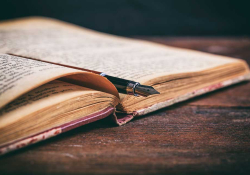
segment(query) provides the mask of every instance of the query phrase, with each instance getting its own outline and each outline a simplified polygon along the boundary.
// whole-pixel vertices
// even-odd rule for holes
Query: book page
[[[63,75],[68,75],[77,73],[82,71],[76,70],[42,62],[23,58],[21,57],[13,56],[5,54],[0,54],[0,108],[19,96],[28,91],[42,84],[52,80],[60,77]]]
[[[158,76],[179,73],[199,71],[234,62],[240,60],[231,58],[182,49],[155,44],[149,42],[123,38],[97,32],[82,28],[55,20],[43,18],[28,18],[23,20],[11,21],[0,24],[0,52],[15,54],[58,63],[104,72],[109,75],[142,82]]]
[[[59,103],[71,98],[79,96],[85,94],[89,93],[90,89],[89,89],[68,83],[57,80],[54,80],[39,87],[31,91],[26,94],[21,96],[1,109],[0,112],[0,128],[10,123],[10,122],[17,121],[24,116],[26,116],[39,110]],[[96,92],[93,89],[92,92]]]

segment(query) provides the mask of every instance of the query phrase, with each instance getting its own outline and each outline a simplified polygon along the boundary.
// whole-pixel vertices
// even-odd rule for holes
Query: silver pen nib
[[[135,89],[135,94],[136,94],[146,97],[150,95],[156,94],[160,94],[159,92],[155,90],[152,86],[140,85],[140,84],[136,86]]]

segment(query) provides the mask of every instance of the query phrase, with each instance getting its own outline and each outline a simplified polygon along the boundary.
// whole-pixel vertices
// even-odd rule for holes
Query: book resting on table
[[[240,59],[233,58],[167,46],[145,41],[115,36],[98,32],[53,19],[40,17],[24,18],[0,22],[0,155],[51,137],[83,125],[109,116],[119,125],[125,124],[134,118],[211,91],[243,81],[249,80],[250,75],[247,63]],[[104,72],[108,75],[137,82],[152,87],[160,93],[144,97],[119,93],[114,85],[106,77],[87,71],[72,68],[77,67],[95,71]]]

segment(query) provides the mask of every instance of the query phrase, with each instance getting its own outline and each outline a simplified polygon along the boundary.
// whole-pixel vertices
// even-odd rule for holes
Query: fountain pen
[[[157,91],[151,86],[142,85],[138,82],[133,81],[124,79],[111,76],[107,75],[104,73],[100,73],[100,75],[106,78],[111,82],[112,82],[117,89],[119,93],[122,93],[137,96],[142,96],[146,97],[150,95],[157,94],[161,94]]]

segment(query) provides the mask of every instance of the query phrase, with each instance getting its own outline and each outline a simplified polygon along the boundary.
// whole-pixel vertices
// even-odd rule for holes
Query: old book
[[[233,58],[166,46],[149,42],[115,36],[101,33],[52,19],[37,17],[27,18],[7,21],[0,23],[0,134],[0,153],[2,154],[48,138],[77,127],[109,116],[120,126],[134,118],[187,99],[233,84],[249,79],[249,68],[245,61]],[[153,86],[160,94],[147,97],[137,97],[118,93],[114,85],[105,78],[99,75],[58,65],[56,63],[104,72],[112,76],[138,81],[143,84]]]

